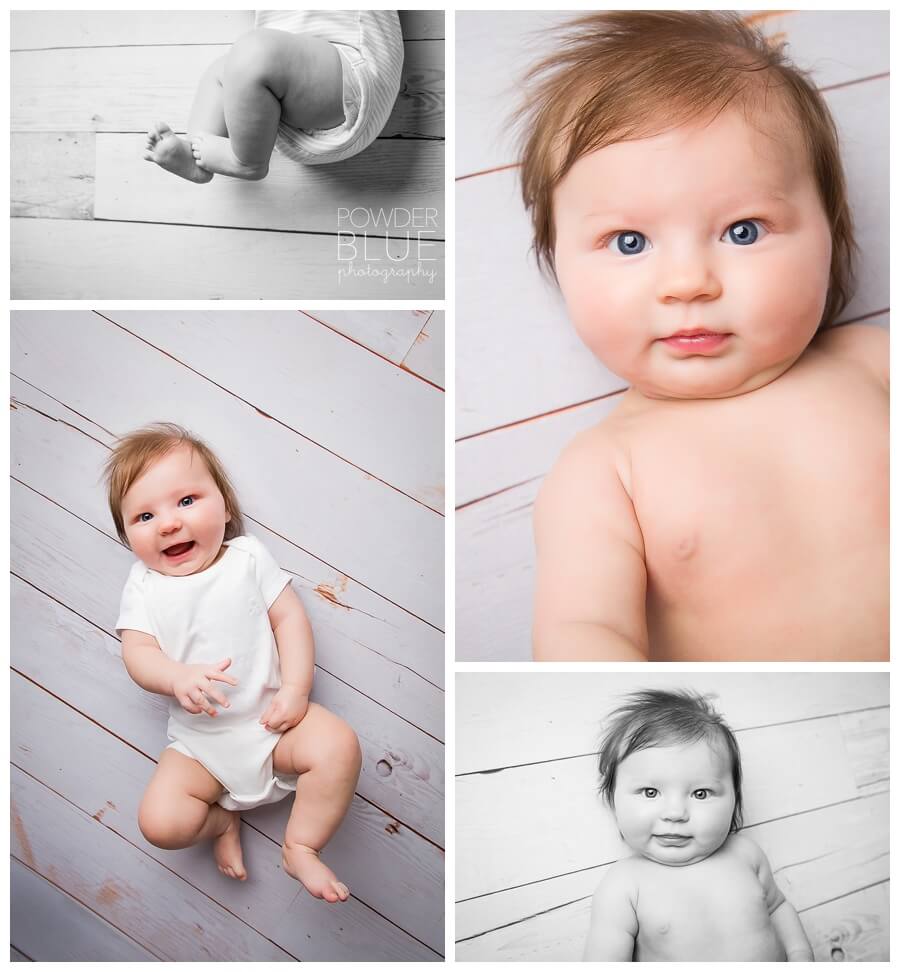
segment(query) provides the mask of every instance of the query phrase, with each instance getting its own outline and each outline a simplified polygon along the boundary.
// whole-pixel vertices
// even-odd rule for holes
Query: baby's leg
[[[204,183],[212,179],[213,173],[199,167],[193,156],[190,143],[190,133],[206,131],[221,135],[226,135],[223,104],[222,79],[225,59],[223,55],[212,63],[204,74],[197,89],[188,124],[188,138],[182,138],[176,135],[166,123],[158,121],[148,133],[144,159],[155,162],[163,168],[192,182]]]
[[[181,849],[211,838],[214,842],[214,853],[220,871],[230,877],[242,880],[246,879],[240,843],[240,814],[223,809],[216,802],[223,790],[221,784],[197,761],[167,747],[161,755],[157,769],[143,797],[139,811],[139,826],[145,838],[154,845],[166,849]]]
[[[316,704],[311,704],[302,722],[282,736],[273,753],[274,768],[278,772],[300,774],[296,794],[283,845],[283,864],[285,871],[298,880],[315,896],[333,902],[349,898],[349,890],[319,858],[318,854],[337,829],[351,802],[361,766],[360,746],[353,730],[339,718]]]
[[[311,35],[259,28],[238,39],[226,57],[224,72],[224,113],[228,135],[227,139],[213,129],[196,134],[192,140],[193,154],[199,166],[210,171],[247,179],[262,179],[266,174],[280,119],[292,127],[314,129],[335,127],[343,121],[343,80],[341,60],[336,49],[329,42]]]

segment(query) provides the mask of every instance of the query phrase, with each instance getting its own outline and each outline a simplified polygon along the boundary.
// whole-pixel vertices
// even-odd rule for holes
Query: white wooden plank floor
[[[461,961],[574,961],[580,958],[588,926],[591,896],[608,865],[626,853],[612,816],[597,796],[596,753],[603,721],[623,694],[640,687],[688,687],[717,696],[716,704],[735,732],[742,752],[745,831],[766,851],[779,885],[799,913],[819,961],[886,961],[888,957],[889,807],[888,674],[819,674],[695,673],[674,674],[463,673],[456,680],[456,958]]]
[[[140,159],[146,129],[159,118],[183,133],[197,81],[209,62],[226,52],[231,42],[253,26],[253,11],[140,13],[119,11],[15,12],[11,22],[12,97],[11,118],[11,278],[13,298],[381,298],[427,300],[443,297],[444,183],[443,92],[443,11],[401,11],[405,50],[403,81],[395,109],[381,136],[360,156],[329,166],[302,166],[275,153],[269,177],[257,184],[219,177],[204,186],[192,185]],[[353,263],[371,275],[338,275],[349,262],[350,251],[338,249],[339,231],[353,230],[339,210],[395,211],[387,227],[370,228],[367,252]],[[421,229],[422,255],[409,245],[404,221],[408,213],[419,214],[410,235]]]
[[[438,961],[443,951],[443,589],[443,430],[442,319],[424,311],[386,311],[347,318],[332,312],[165,312],[15,311],[12,316],[11,439],[12,696],[13,880],[12,946],[29,960]],[[250,880],[241,886],[217,874],[208,846],[167,853],[149,845],[137,829],[137,806],[165,742],[166,700],[140,690],[123,670],[113,629],[122,585],[133,556],[116,540],[101,484],[101,467],[114,436],[153,419],[181,422],[211,443],[232,475],[249,525],[290,573],[312,621],[318,651],[314,698],[352,724],[362,741],[365,764],[349,815],[323,856],[348,879],[354,899],[340,910],[315,901],[280,870],[280,848],[291,800],[245,814],[243,839]]]
[[[572,16],[561,12],[461,12],[456,15],[457,163],[456,460],[456,659],[509,661],[529,659],[533,584],[531,508],[541,480],[565,444],[580,430],[601,420],[612,409],[625,386],[585,349],[568,321],[559,291],[540,276],[529,253],[532,238],[518,188],[515,141],[507,120],[519,98],[517,80],[547,47],[546,28]],[[860,248],[858,291],[843,317],[887,326],[889,305],[888,142],[889,57],[887,12],[773,12],[758,15],[767,34],[785,36],[794,61],[811,72],[838,123]]]

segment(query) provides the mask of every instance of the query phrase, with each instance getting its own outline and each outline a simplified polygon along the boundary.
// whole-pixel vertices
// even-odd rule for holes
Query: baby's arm
[[[740,841],[740,847],[749,855],[760,882],[765,891],[766,902],[773,925],[786,953],[788,961],[796,961],[811,962],[815,960],[812,948],[795,909],[787,900],[775,882],[767,857],[755,842],[741,835],[734,839]]]
[[[299,723],[307,712],[314,672],[314,643],[312,630],[302,604],[288,583],[269,610],[269,618],[279,654],[282,686],[261,719],[261,723],[273,732],[283,732]]]
[[[613,864],[593,895],[590,927],[583,957],[583,961],[632,961],[635,942],[638,931],[638,923],[633,901],[633,884],[623,869]]]
[[[594,429],[580,436],[568,447],[544,481],[535,506],[534,519],[537,566],[534,624],[534,657],[539,660],[647,660],[648,644],[646,625],[646,574],[642,536],[631,501],[620,476],[618,451],[601,429]]]
[[[158,694],[173,696],[185,710],[193,714],[205,713],[213,717],[218,713],[211,703],[210,699],[228,708],[229,703],[223,694],[211,684],[214,680],[237,686],[237,680],[221,672],[230,665],[230,658],[218,663],[188,665],[174,661],[162,651],[156,638],[148,633],[125,628],[122,632],[121,640],[123,661],[130,677],[145,690]]]

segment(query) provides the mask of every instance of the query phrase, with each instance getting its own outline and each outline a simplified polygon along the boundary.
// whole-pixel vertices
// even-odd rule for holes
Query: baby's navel
[[[671,923],[665,922],[658,926],[657,930],[659,935],[664,935],[668,934],[671,929]]]

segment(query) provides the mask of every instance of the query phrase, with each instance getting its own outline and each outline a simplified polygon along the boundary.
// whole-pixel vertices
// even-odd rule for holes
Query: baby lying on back
[[[780,53],[732,13],[618,11],[581,18],[554,55],[534,69],[522,173],[524,198],[532,213],[538,257],[556,275],[572,321],[587,346],[630,387],[611,416],[570,443],[545,481],[534,510],[538,561],[533,650],[537,659],[676,660],[885,660],[888,656],[888,334],[865,324],[832,327],[849,299],[853,237],[835,128],[821,95]]]

